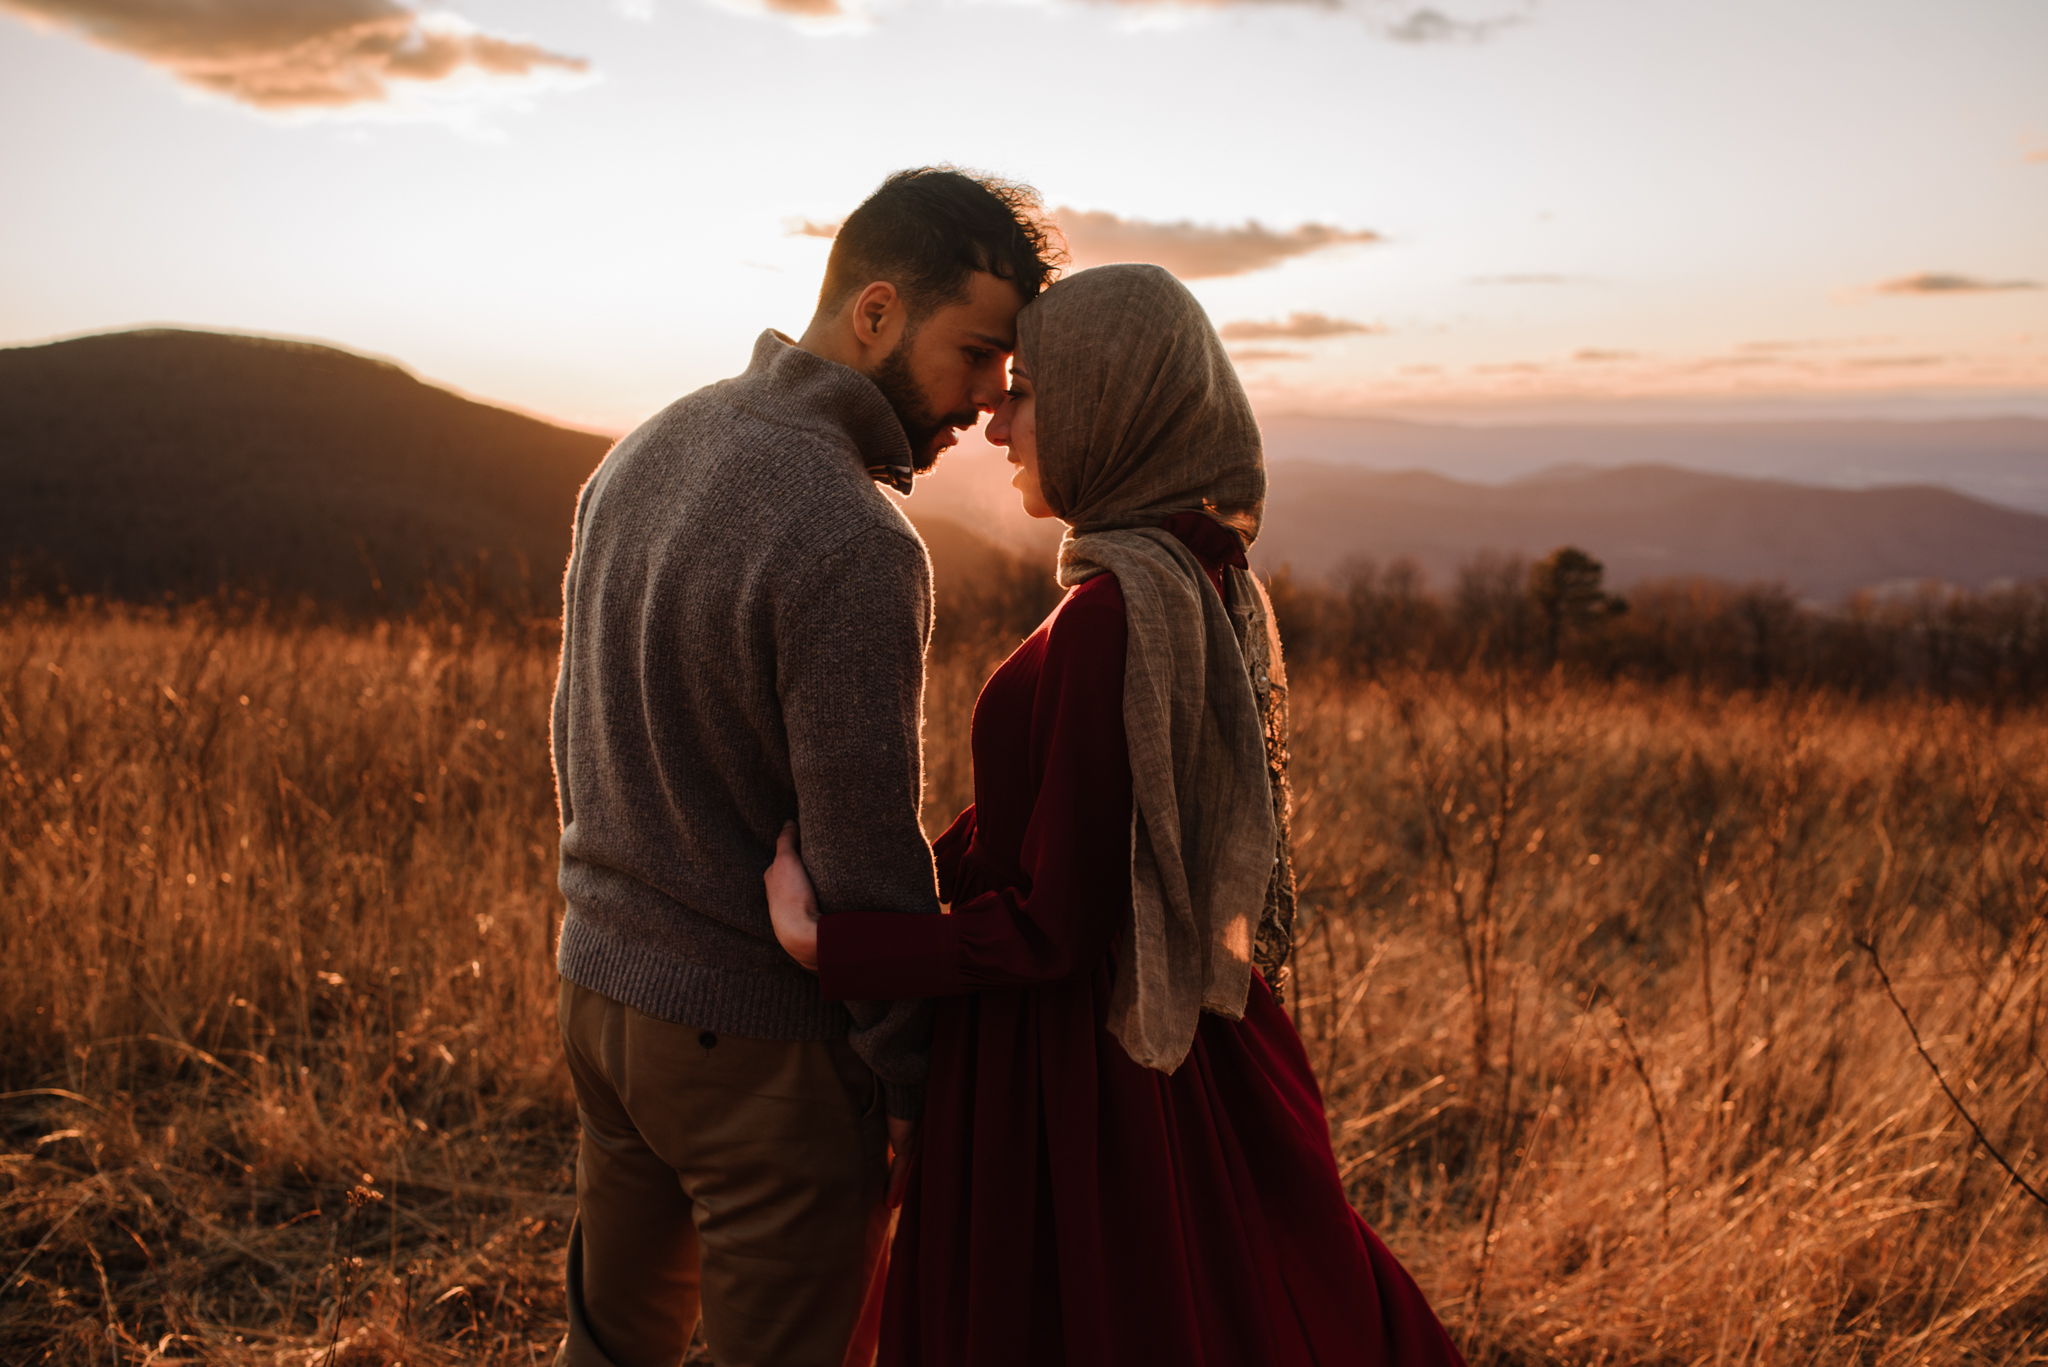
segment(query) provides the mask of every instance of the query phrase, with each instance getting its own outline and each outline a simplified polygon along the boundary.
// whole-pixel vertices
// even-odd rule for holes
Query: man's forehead
[[[1016,350],[1016,330],[1013,316],[1007,320],[968,304],[945,310],[934,320],[948,342],[960,345],[976,345],[1007,353]]]
[[[971,278],[966,297],[942,311],[939,320],[950,326],[959,342],[985,346],[1005,352],[1014,351],[1016,344],[1016,317],[1024,303],[1013,284],[989,272],[976,271]]]

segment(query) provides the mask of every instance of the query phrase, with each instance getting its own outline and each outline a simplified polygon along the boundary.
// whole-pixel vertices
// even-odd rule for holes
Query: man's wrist
[[[915,1121],[921,1119],[924,1108],[926,1088],[923,1084],[898,1084],[883,1082],[885,1114],[892,1119]]]

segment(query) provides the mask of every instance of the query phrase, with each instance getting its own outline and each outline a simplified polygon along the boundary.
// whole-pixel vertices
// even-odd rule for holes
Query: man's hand
[[[774,932],[779,943],[802,967],[815,972],[817,968],[817,931],[818,915],[814,888],[800,859],[796,822],[785,823],[778,837],[775,858],[764,874],[764,879]]]
[[[887,1120],[892,1155],[887,1190],[887,1206],[892,1209],[899,1207],[906,1190],[918,1139],[918,1122],[890,1116]]]

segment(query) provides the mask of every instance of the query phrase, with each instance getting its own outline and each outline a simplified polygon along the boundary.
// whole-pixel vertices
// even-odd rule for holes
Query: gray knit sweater
[[[766,332],[746,372],[680,399],[618,443],[580,494],[564,594],[564,642],[553,712],[553,755],[562,823],[560,885],[568,903],[557,962],[564,977],[660,1019],[757,1039],[847,1039],[881,1078],[890,1115],[914,1117],[921,1108],[929,1014],[921,1003],[832,1003],[774,941],[762,880],[783,821],[795,817],[822,912],[842,908],[937,913],[934,864],[918,823],[923,656],[932,622],[929,560],[916,532],[865,471],[869,464],[908,463],[908,440],[887,399],[868,379]]]

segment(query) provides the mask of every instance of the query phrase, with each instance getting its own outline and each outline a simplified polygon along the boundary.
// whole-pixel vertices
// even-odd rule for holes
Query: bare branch
[[[1903,1020],[1918,1051],[1956,1111],[1969,1126],[1978,1141],[1992,1157],[2035,1202],[2048,1209],[2048,1199],[2021,1175],[1990,1140],[1974,1117],[1947,1081],[1942,1071],[1927,1049],[1911,1016],[1899,997],[1883,965],[1874,937],[1856,939],[1855,943],[1867,953],[1887,995]]]

